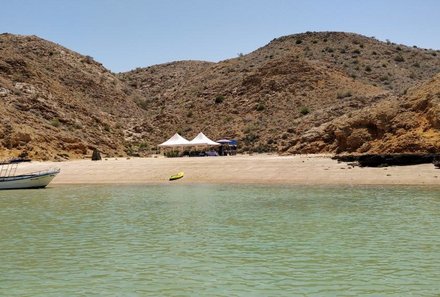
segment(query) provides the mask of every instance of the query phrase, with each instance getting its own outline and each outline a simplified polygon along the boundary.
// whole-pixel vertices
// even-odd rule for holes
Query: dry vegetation
[[[412,152],[435,153],[440,152],[440,74],[439,74],[421,86],[409,90],[407,95],[403,97],[390,97],[364,109],[346,115],[319,127],[320,143],[326,134],[328,146],[333,148],[338,152],[381,153],[385,152],[392,153]],[[318,143],[308,143],[308,146],[314,146]]]
[[[200,131],[204,131],[213,138],[230,137],[240,140],[242,151],[291,153],[324,152],[367,150],[368,146],[360,149],[358,145],[340,142],[331,134],[324,133],[326,125],[341,117],[341,121],[353,112],[372,106],[378,102],[399,101],[410,88],[430,78],[440,71],[440,58],[437,51],[421,49],[385,42],[355,34],[330,32],[296,34],[275,39],[267,45],[247,55],[217,63],[186,61],[154,66],[120,74],[122,79],[139,90],[143,95],[142,106],[155,117],[154,121],[161,133],[148,135],[159,142],[176,130],[190,139]],[[402,145],[402,152],[407,149]],[[370,113],[369,109],[361,111]]]
[[[125,155],[126,147],[123,128],[138,120],[144,113],[133,101],[132,91],[114,75],[90,57],[80,55],[60,46],[33,36],[19,36],[3,33],[0,37],[0,109],[2,114],[0,130],[2,153],[3,157],[20,154],[28,154],[29,157],[37,159],[64,159],[86,155],[93,147],[98,147],[107,154],[116,155]]]
[[[2,113],[0,132],[0,151],[3,157],[24,154],[36,159],[63,159],[83,157],[96,146],[107,155],[145,155],[176,131],[191,139],[201,130],[213,139],[227,137],[239,139],[241,151],[290,153],[333,152],[432,152],[440,149],[439,118],[440,52],[384,42],[356,34],[329,32],[295,34],[277,39],[251,53],[217,63],[197,61],[183,61],[136,69],[127,73],[113,74],[90,57],[80,55],[56,44],[31,36],[0,34],[0,109]]]

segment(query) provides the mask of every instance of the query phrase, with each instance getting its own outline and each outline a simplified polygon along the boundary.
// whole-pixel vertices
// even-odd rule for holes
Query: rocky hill
[[[216,63],[197,61],[182,61],[136,69],[127,73],[113,74],[91,57],[78,54],[61,46],[34,36],[0,35],[0,109],[3,115],[0,121],[0,157],[27,155],[34,159],[64,159],[85,157],[96,146],[107,156],[144,155],[152,151],[158,144],[177,132],[190,139],[201,131],[214,139],[227,137],[238,139],[242,152],[276,152],[285,154],[327,152],[431,152],[439,149],[438,132],[440,52],[384,42],[357,34],[333,32],[310,32],[277,38],[254,52]]]
[[[0,34],[0,108],[2,115],[0,119],[0,150],[2,158],[24,154],[35,159],[56,159],[79,158],[89,153],[95,146],[108,155],[126,155],[127,147],[124,130],[132,123],[143,117],[144,111],[135,104],[135,95],[133,91],[100,64],[94,61],[92,57],[80,55],[63,47],[34,36],[20,36],[8,34]]]
[[[305,139],[303,135],[296,142],[306,151],[319,146],[325,147],[329,151],[356,153],[374,153],[378,154],[387,153],[440,153],[440,73],[430,80],[420,86],[410,89],[406,95],[400,98],[390,97],[380,101],[373,105],[345,115],[308,132],[314,139]],[[294,146],[291,151],[296,151]]]
[[[440,52],[384,42],[356,34],[333,32],[319,32],[293,35],[275,39],[267,45],[249,54],[217,63],[187,61],[154,66],[120,74],[120,78],[139,90],[144,96],[141,106],[151,114],[160,134],[150,133],[148,137],[158,143],[176,131],[189,138],[194,137],[200,130],[213,138],[231,137],[240,140],[242,151],[294,153],[343,151],[353,149],[341,142],[329,144],[328,135],[320,135],[318,127],[355,111],[372,106],[378,102],[399,102],[401,97],[411,88],[440,72]],[[318,136],[322,141],[315,141]]]
[[[409,46],[388,42],[382,42],[374,38],[351,33],[337,32],[310,32],[306,33],[287,36],[275,39],[266,46],[250,54],[261,57],[280,56],[295,53],[297,57],[309,60],[328,63],[355,79],[389,90],[396,94],[402,94],[410,87],[415,85],[415,83],[429,79],[440,71],[440,51],[425,49],[421,49],[416,46]]]

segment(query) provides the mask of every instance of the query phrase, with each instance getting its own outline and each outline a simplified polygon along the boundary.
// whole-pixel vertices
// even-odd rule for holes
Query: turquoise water
[[[440,188],[393,187],[278,187],[238,186],[173,186],[76,186],[54,187],[43,190],[15,191],[0,191],[0,296],[440,296]]]

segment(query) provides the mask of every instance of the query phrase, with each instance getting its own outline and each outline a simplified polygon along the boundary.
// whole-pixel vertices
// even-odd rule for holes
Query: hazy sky
[[[389,39],[393,42],[440,50],[440,1],[436,0],[327,0],[305,1],[285,0],[95,0],[0,0],[0,32],[35,35],[57,43],[85,55],[90,55],[114,72],[126,71],[139,67],[179,60],[198,60],[217,61],[234,57],[239,53],[248,53],[266,44],[271,40],[280,36],[309,31],[347,31],[375,37],[381,40]]]

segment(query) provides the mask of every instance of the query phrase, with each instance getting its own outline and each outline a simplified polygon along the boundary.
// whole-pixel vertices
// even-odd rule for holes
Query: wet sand
[[[26,172],[43,169],[50,167],[57,167],[61,169],[61,173],[52,181],[51,186],[65,184],[166,184],[170,183],[187,184],[261,184],[328,185],[435,185],[440,186],[440,170],[434,168],[433,164],[379,168],[367,168],[353,167],[346,163],[339,163],[328,156],[313,155],[280,156],[272,155],[241,155],[243,156],[183,158],[166,158],[162,157],[152,158],[125,158],[109,159],[100,161],[78,160],[59,162],[40,162],[24,163],[20,165],[20,172]],[[172,182],[168,181],[169,176],[181,171],[186,174],[183,178]]]

